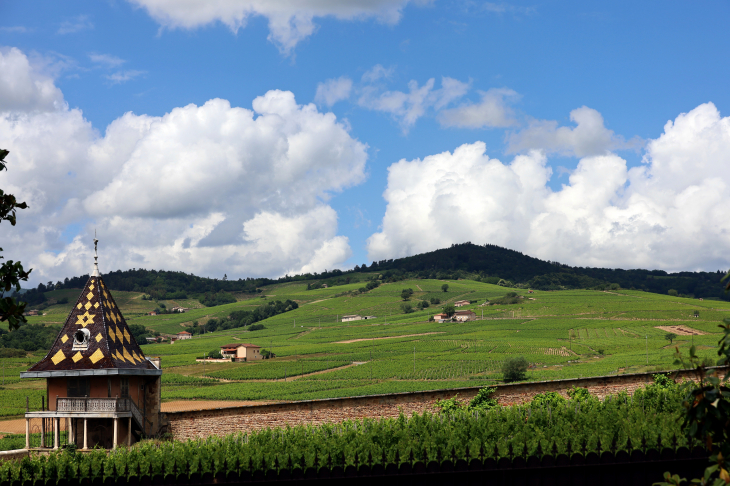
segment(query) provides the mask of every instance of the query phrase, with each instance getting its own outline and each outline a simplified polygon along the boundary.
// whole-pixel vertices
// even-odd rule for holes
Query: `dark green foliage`
[[[670,345],[671,343],[672,345],[673,339],[677,338],[677,335],[674,333],[668,333],[664,336],[666,340],[670,341]]]
[[[138,324],[129,324],[128,326],[131,333],[135,340],[139,344],[146,344],[146,337],[151,337],[153,334],[143,326]]]
[[[401,299],[405,301],[409,300],[412,295],[413,295],[414,291],[410,288],[406,289],[403,289],[401,293]]]
[[[182,273],[139,269],[111,272],[103,277],[111,290],[146,292],[155,298],[164,299],[168,293],[181,292],[191,295],[220,292],[260,292],[259,287],[274,283],[317,280],[308,287],[319,288],[324,282],[329,286],[368,281],[365,288],[370,291],[381,283],[376,277],[361,272],[377,272],[383,282],[395,282],[411,278],[451,279],[472,278],[488,283],[515,286],[512,282],[537,290],[556,290],[578,288],[588,288],[601,290],[621,288],[634,289],[666,294],[669,289],[675,289],[681,295],[729,300],[718,281],[723,274],[719,272],[681,272],[670,274],[661,270],[632,270],[573,267],[554,262],[540,260],[515,251],[493,245],[478,246],[468,242],[432,252],[394,260],[382,260],[349,272],[334,269],[328,272],[283,277],[277,280],[267,279],[244,279],[234,280],[208,279]],[[64,280],[62,288],[81,288],[86,282],[88,275]]]
[[[495,392],[495,388],[491,387],[485,387],[480,389],[477,395],[469,402],[468,409],[471,410],[488,410],[499,407],[499,405],[496,399],[492,398],[493,393]]]
[[[525,300],[515,292],[508,292],[504,297],[496,299],[491,300],[489,304],[500,305],[508,305],[520,303]]]
[[[405,304],[401,304],[401,308],[405,314],[413,313],[415,311],[410,303],[403,303]]]
[[[433,297],[431,298],[430,299],[430,303],[433,305],[437,305],[441,303],[440,299]]]
[[[9,348],[0,347],[0,358],[21,358],[26,356],[27,352],[21,349]]]
[[[264,329],[263,325],[252,326],[250,325],[276,315],[293,310],[298,308],[298,304],[294,301],[290,300],[284,302],[278,301],[271,301],[258,307],[252,311],[246,310],[234,311],[226,319],[211,319],[203,326],[194,326],[188,329],[190,333],[197,334],[202,333],[204,329],[208,332],[238,328],[247,326],[251,326],[248,330],[255,330]]]
[[[441,287],[442,291],[444,292],[448,292],[449,285],[447,284],[443,284]]]
[[[511,358],[505,361],[502,367],[503,380],[506,382],[512,382],[524,380],[526,377],[526,373],[528,366],[528,362],[523,356]]]
[[[452,317],[455,314],[456,310],[454,305],[452,304],[448,304],[443,307],[443,308],[442,312],[448,316],[448,317]]]
[[[29,325],[25,325],[11,332],[0,329],[0,347],[22,349],[26,351],[33,351],[50,349],[61,328],[57,326]]]
[[[372,280],[374,281],[371,281],[366,284],[366,288],[367,290],[371,290],[378,287],[380,284],[381,283],[377,280]]]
[[[207,356],[212,359],[222,359],[223,357],[220,352],[220,349],[214,349],[213,351],[209,352]]]
[[[254,324],[249,327],[249,331],[254,331],[261,330],[265,329],[265,326],[262,324]]]
[[[669,289],[667,292],[668,295],[676,297],[678,296],[678,291],[674,289]]]
[[[203,298],[199,299],[201,303],[207,307],[211,307],[225,304],[234,303],[236,302],[236,298],[228,292],[220,291],[216,293],[206,293]]]
[[[544,392],[534,396],[532,401],[533,405],[538,406],[549,406],[553,409],[557,408],[561,404],[567,400],[563,396],[556,392]]]
[[[376,464],[417,461],[451,460],[452,451],[456,460],[479,457],[498,459],[518,455],[552,454],[551,447],[555,444],[556,454],[588,453],[608,450],[626,451],[638,447],[654,449],[676,437],[678,447],[693,446],[680,432],[681,394],[675,391],[666,395],[667,410],[657,410],[652,404],[622,396],[582,403],[566,401],[555,406],[539,406],[534,403],[483,410],[469,409],[460,404],[447,414],[416,414],[394,418],[368,419],[322,424],[266,429],[249,433],[180,442],[143,442],[130,449],[120,448],[112,453],[102,450],[79,454],[53,452],[46,456],[36,456],[21,462],[0,462],[0,482],[11,482],[23,468],[24,479],[31,483],[56,484],[60,478],[69,484],[102,483],[107,476],[115,481],[120,477],[139,483],[139,476],[154,476],[162,473],[163,464],[166,474],[179,474],[177,482],[187,483],[191,474],[208,474],[213,477],[233,472],[251,477],[249,472],[270,470],[277,462],[282,469],[295,469],[332,465],[342,467],[369,462]]]
[[[430,305],[429,301],[424,300],[418,302],[417,306],[419,310],[423,310],[424,308],[428,308]]]
[[[595,399],[590,393],[588,389],[580,387],[573,386],[567,393],[571,400],[575,402],[586,402]]]
[[[8,320],[9,330],[17,329],[20,325],[28,322],[23,315],[27,303],[18,299],[16,294],[4,296],[12,291],[17,292],[21,290],[20,281],[27,281],[31,270],[25,271],[21,263],[10,260],[0,265],[0,322]],[[26,202],[18,202],[13,194],[6,193],[0,188],[0,224],[4,221],[8,221],[12,226],[16,226],[16,210],[28,208]],[[7,169],[5,158],[10,152],[0,148],[0,172]],[[5,259],[1,255],[0,260]]]

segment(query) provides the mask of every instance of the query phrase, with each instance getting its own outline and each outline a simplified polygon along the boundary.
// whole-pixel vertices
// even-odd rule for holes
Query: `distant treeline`
[[[32,325],[23,325],[19,328],[10,332],[0,329],[0,348],[10,348],[21,349],[29,352],[41,350],[46,351],[51,347],[61,329],[61,326],[54,326]]]
[[[101,275],[105,283],[111,290],[140,292],[148,295],[154,299],[184,298],[209,294],[217,294],[222,291],[227,292],[239,292],[256,293],[259,287],[276,282],[276,280],[261,278],[250,278],[234,280],[228,280],[226,276],[222,279],[206,278],[180,272],[139,269],[131,269],[126,271],[118,270]],[[72,289],[83,288],[89,278],[89,274],[76,277],[67,278],[62,282],[39,284],[37,290],[43,292],[58,289]]]
[[[199,326],[196,321],[192,327],[187,329],[193,334],[200,334],[204,332],[213,332],[217,330],[224,330],[250,326],[248,330],[256,330],[263,329],[265,326],[254,324],[263,320],[298,308],[297,302],[288,299],[283,302],[278,300],[269,302],[260,306],[253,310],[242,310],[232,312],[227,318],[217,319],[211,319],[206,322],[204,326]]]
[[[672,288],[681,295],[730,300],[730,296],[724,293],[720,280],[725,272],[684,272],[670,273],[660,270],[630,270],[583,267],[573,267],[557,262],[545,261],[491,244],[478,245],[467,242],[431,252],[404,258],[376,261],[371,264],[356,265],[353,270],[347,271],[336,269],[293,276],[287,275],[278,279],[252,278],[233,280],[204,278],[179,272],[138,269],[111,272],[102,276],[111,290],[143,292],[156,299],[185,296],[217,305],[227,299],[225,292],[260,292],[260,287],[275,283],[308,281],[308,288],[315,289],[327,283],[328,287],[361,282],[369,282],[377,279],[383,282],[394,282],[410,278],[454,279],[467,278],[508,286],[528,287],[540,290],[554,290],[576,288],[591,288],[604,289],[617,288],[636,289],[665,294]],[[48,285],[40,284],[36,292],[29,291],[21,298],[26,301],[43,299],[42,292],[56,288],[80,288],[87,282],[88,274]]]

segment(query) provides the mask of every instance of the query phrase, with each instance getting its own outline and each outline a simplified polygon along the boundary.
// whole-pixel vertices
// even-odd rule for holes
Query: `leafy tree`
[[[667,292],[668,295],[676,297],[678,296],[678,291],[674,289],[669,289]]]
[[[9,260],[0,266],[0,296],[14,289],[15,293],[7,297],[3,296],[0,300],[0,322],[7,321],[10,330],[16,329],[23,323],[28,323],[23,314],[27,303],[16,300],[15,294],[21,290],[20,281],[27,281],[29,275],[32,270],[25,271],[21,263]],[[16,226],[16,210],[28,208],[26,202],[18,202],[14,195],[6,193],[0,188],[0,223],[7,220],[12,226]],[[0,172],[7,169],[7,164],[4,160],[9,152],[0,148]],[[0,255],[0,260],[5,258]]]
[[[455,314],[456,310],[454,305],[452,304],[447,304],[443,309],[443,313],[447,315],[448,317],[452,317]]]
[[[423,300],[418,302],[417,306],[419,309],[420,310],[424,310],[422,309],[427,308],[431,305],[430,304],[427,300]]]
[[[528,366],[528,361],[523,357],[521,356],[507,359],[502,366],[503,379],[506,383],[524,380],[526,377],[526,373]]]
[[[401,305],[401,307],[404,313],[406,314],[414,312],[414,310],[411,304],[409,303],[405,303]]]
[[[677,338],[677,334],[673,333],[668,333],[664,335],[665,340],[671,341],[670,342],[670,346],[673,342],[673,339]]]
[[[401,299],[404,301],[408,301],[413,294],[414,293],[412,289],[408,288],[409,289],[403,289],[401,293]]]
[[[430,298],[430,303],[433,305],[437,305],[441,303],[440,299],[433,297]]]
[[[449,285],[447,284],[443,284],[441,287],[442,291],[444,292],[448,292]]]

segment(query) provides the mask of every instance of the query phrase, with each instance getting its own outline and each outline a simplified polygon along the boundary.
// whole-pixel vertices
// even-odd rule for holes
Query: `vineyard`
[[[16,462],[0,462],[0,483],[21,480],[21,470],[25,480],[34,480],[131,479],[144,476],[171,476],[180,479],[202,474],[238,474],[272,470],[276,474],[284,470],[368,465],[405,464],[466,460],[477,458],[481,460],[548,455],[552,456],[627,451],[669,448],[676,450],[691,447],[681,430],[681,393],[678,388],[649,385],[632,396],[621,394],[601,400],[578,393],[571,401],[553,395],[537,396],[531,404],[482,410],[461,409],[450,413],[434,411],[391,419],[364,419],[331,424],[268,429],[248,434],[244,433],[185,442],[145,442],[130,449],[121,448],[112,452],[96,451],[86,454],[61,452]]]
[[[527,380],[549,380],[675,369],[672,358],[676,347],[683,351],[695,344],[701,357],[715,363],[720,319],[730,314],[730,302],[673,297],[632,290],[599,291],[581,290],[528,292],[470,280],[446,281],[421,279],[384,284],[362,293],[363,282],[307,291],[307,283],[282,283],[264,287],[257,297],[210,308],[195,308],[184,314],[144,315],[140,312],[155,304],[132,292],[113,292],[130,324],[140,324],[165,335],[176,333],[195,322],[202,326],[210,319],[225,319],[232,311],[251,310],[271,301],[295,300],[300,308],[260,321],[266,328],[254,331],[241,328],[202,334],[186,341],[143,345],[144,354],[161,357],[163,372],[162,400],[297,400],[487,385],[501,382],[504,362],[520,355],[528,361]],[[22,414],[26,396],[37,402],[41,392],[32,381],[19,382],[18,373],[41,356],[1,360],[5,382],[0,391],[0,414],[9,416]],[[276,358],[250,363],[201,363],[195,359],[232,342],[253,343],[275,354]],[[428,322],[444,305],[462,300],[472,302],[461,309],[474,311],[477,320],[466,322]],[[36,323],[58,323],[64,319],[64,305],[47,307],[48,315],[31,318]],[[488,305],[489,301],[501,298],[510,290],[518,294],[517,304]],[[408,300],[415,312],[403,311],[402,289],[414,291]],[[343,314],[373,315],[373,319],[342,322]],[[678,326],[690,331],[667,340],[669,326]],[[429,306],[419,311],[418,302],[429,302]],[[448,283],[448,292],[442,292],[442,284]],[[171,307],[176,301],[161,301]]]

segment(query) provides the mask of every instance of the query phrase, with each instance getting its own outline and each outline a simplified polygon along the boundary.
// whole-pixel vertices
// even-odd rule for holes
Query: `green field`
[[[251,309],[270,301],[291,299],[299,302],[299,308],[260,322],[266,329],[250,332],[242,328],[205,334],[186,341],[142,346],[146,355],[161,357],[165,376],[163,399],[295,400],[483,385],[500,382],[502,362],[511,357],[523,356],[531,363],[528,380],[547,380],[673,369],[674,346],[684,349],[695,343],[701,356],[715,359],[720,319],[730,315],[730,303],[674,297],[631,290],[603,291],[573,290],[530,293],[469,280],[449,281],[421,279],[381,285],[368,293],[356,294],[363,282],[326,289],[306,290],[306,283],[286,283],[264,287],[262,295],[218,307],[194,309],[184,314],[149,316],[142,313],[158,304],[141,300],[141,293],[113,292],[129,323],[140,324],[164,334],[177,333],[194,320],[202,323],[211,318],[223,318],[234,310]],[[196,358],[232,342],[251,342],[275,353],[277,358],[255,363],[197,363]],[[461,300],[477,301],[465,308],[477,313],[477,321],[461,323],[439,323],[427,321],[445,303]],[[0,403],[25,403],[16,377],[26,360],[7,361],[8,386],[0,392]],[[405,288],[413,289],[412,306],[422,299],[439,298],[442,304],[406,314],[402,310],[401,292]],[[33,317],[31,322],[61,322],[68,309],[51,305],[44,316]],[[517,305],[481,305],[485,300],[498,298],[514,290],[524,298]],[[699,334],[678,336],[672,345],[665,338],[667,332],[657,326],[681,326]],[[344,314],[376,315],[375,320],[340,322]],[[450,285],[447,293],[440,291],[444,282]]]

